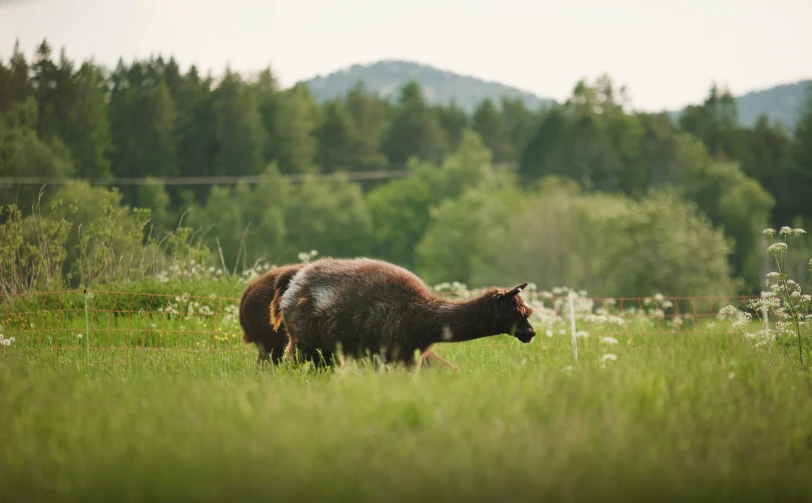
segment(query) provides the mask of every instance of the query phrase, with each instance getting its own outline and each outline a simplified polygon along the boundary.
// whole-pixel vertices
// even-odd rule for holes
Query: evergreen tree
[[[398,108],[383,141],[382,148],[392,166],[398,169],[403,169],[409,159],[413,156],[420,160],[436,163],[440,163],[446,154],[447,150],[445,135],[436,116],[426,104],[419,86],[416,82],[412,81],[402,88]]]

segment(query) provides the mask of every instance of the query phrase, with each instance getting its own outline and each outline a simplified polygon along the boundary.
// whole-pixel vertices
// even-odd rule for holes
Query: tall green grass
[[[797,500],[812,497],[812,384],[789,355],[774,347],[754,348],[749,341],[726,331],[704,331],[700,328],[679,334],[594,331],[580,340],[579,361],[573,361],[566,335],[522,345],[505,336],[468,343],[440,345],[437,352],[461,368],[459,373],[441,369],[412,372],[352,364],[334,373],[318,373],[296,366],[258,370],[254,348],[233,347],[231,351],[91,351],[89,357],[81,344],[61,348],[9,345],[0,359],[0,493],[3,501],[387,501],[482,501],[687,500]],[[605,334],[617,339],[617,344],[600,341]],[[617,360],[601,358],[611,352]]]

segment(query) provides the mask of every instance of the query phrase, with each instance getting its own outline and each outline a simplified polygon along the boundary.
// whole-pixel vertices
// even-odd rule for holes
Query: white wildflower
[[[82,339],[83,335],[80,333],[78,333],[77,336],[78,339]]]
[[[11,337],[7,339],[11,342],[9,343],[14,343],[16,339],[14,338],[16,337]]]
[[[548,329],[545,334],[548,337],[552,337],[553,335],[553,331]]]
[[[778,242],[773,244],[768,247],[767,251],[775,256],[779,256],[787,252],[787,244],[782,242]]]
[[[601,362],[610,361],[614,361],[618,360],[616,355],[611,353],[606,353],[608,354],[604,354],[601,358]]]
[[[600,342],[603,343],[613,345],[618,343],[617,339],[607,336],[602,338]]]
[[[783,235],[787,235],[792,234],[793,231],[792,228],[791,228],[787,226],[782,226],[779,232],[779,234]]]
[[[589,333],[584,331],[577,331],[576,333],[576,337],[581,338],[590,336],[589,335]]]
[[[728,378],[729,380],[734,378],[735,377],[735,373],[734,372],[730,372],[728,375]]]
[[[11,342],[9,339],[5,339],[0,343],[5,346],[10,346]]]
[[[774,236],[776,232],[775,229],[770,228],[763,230],[763,234],[767,235],[768,236]]]

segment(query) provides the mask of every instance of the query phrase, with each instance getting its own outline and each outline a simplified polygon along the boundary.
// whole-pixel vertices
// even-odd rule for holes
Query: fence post
[[[90,353],[89,350],[89,340],[90,336],[89,329],[89,324],[88,301],[88,296],[87,291],[85,288],[83,291],[84,302],[85,328],[86,353],[89,360]]]
[[[766,299],[767,297],[763,291],[761,295],[762,301],[762,316],[766,334],[769,335],[769,309],[766,303]]]
[[[576,328],[575,324],[574,301],[574,296],[572,290],[569,293],[569,309],[570,313],[571,335],[573,353],[573,357],[576,362],[578,358],[577,343]]]

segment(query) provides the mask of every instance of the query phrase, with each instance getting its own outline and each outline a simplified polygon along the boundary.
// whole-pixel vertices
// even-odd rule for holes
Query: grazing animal
[[[293,275],[307,264],[298,263],[275,268],[256,279],[248,285],[240,300],[239,319],[243,332],[243,342],[248,343],[254,343],[258,349],[258,363],[271,360],[275,365],[281,361],[288,343],[288,338],[286,330],[278,324],[272,324],[273,314],[269,312],[272,301],[278,298],[284,291]]]
[[[279,304],[279,300],[294,275],[307,264],[299,263],[275,268],[256,279],[248,285],[240,300],[239,318],[243,333],[243,341],[248,344],[253,343],[258,347],[258,363],[270,361],[276,365],[282,360],[289,342],[288,334],[283,324]],[[456,370],[456,367],[434,353],[429,347],[421,356],[423,365],[427,367],[440,366]]]
[[[295,273],[278,303],[291,341],[287,352],[297,351],[306,360],[312,361],[317,365],[334,365],[339,352],[352,357],[379,355],[383,360],[400,362],[410,366],[420,363],[422,359],[414,354],[423,354],[437,343],[466,341],[502,334],[511,334],[524,343],[532,342],[535,332],[527,318],[534,312],[519,295],[526,283],[511,289],[490,289],[477,297],[462,302],[443,299],[430,290],[417,276],[403,268],[383,261],[365,258],[347,259],[324,258],[309,264]]]

